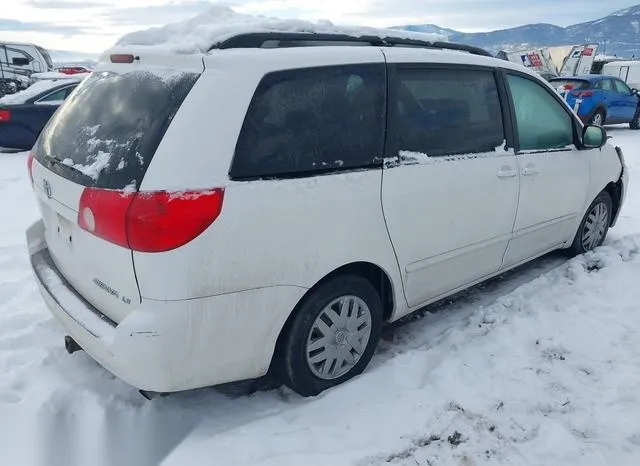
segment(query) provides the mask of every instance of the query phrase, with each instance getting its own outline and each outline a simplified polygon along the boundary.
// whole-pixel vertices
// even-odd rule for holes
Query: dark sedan
[[[75,88],[81,80],[65,79],[56,81],[40,81],[25,90],[16,94],[8,95],[0,99],[0,147],[4,148],[29,150],[48,121],[62,103]]]

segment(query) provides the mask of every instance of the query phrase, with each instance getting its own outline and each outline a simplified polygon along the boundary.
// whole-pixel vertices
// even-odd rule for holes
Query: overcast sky
[[[206,10],[210,4],[215,3],[231,6],[239,12],[288,18],[327,19],[340,24],[358,24],[380,26],[428,23],[465,31],[484,31],[541,22],[565,26],[606,16],[614,11],[637,4],[640,0],[609,0],[605,2],[592,0],[330,0],[50,0],[0,0],[2,4],[0,11],[0,40],[34,42],[47,48],[91,52],[99,52],[110,46],[124,33],[186,19]]]

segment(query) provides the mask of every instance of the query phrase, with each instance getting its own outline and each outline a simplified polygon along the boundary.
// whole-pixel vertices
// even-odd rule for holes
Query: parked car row
[[[131,386],[155,392],[170,392],[260,377],[269,371],[302,395],[313,395],[362,373],[375,352],[383,324],[556,249],[578,254],[599,247],[620,214],[628,181],[622,151],[610,145],[603,127],[583,125],[555,89],[536,74],[472,47],[379,37],[369,38],[272,32],[230,36],[227,30],[206,55],[160,53],[130,46],[107,51],[96,71],[71,95],[43,130],[29,158],[29,173],[42,218],[26,232],[34,274],[46,303],[67,330],[68,351],[82,349]]]
[[[5,148],[27,150],[32,148],[41,131],[58,108],[82,80],[82,77],[72,77],[65,75],[66,79],[51,81],[38,81],[25,90],[14,94],[10,94],[0,98],[0,147]]]
[[[35,44],[0,41],[0,79],[11,80],[27,78],[33,73],[52,71],[54,67],[52,60],[47,50]]]

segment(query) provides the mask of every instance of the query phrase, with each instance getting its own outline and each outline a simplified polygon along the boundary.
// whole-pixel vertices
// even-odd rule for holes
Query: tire
[[[633,120],[629,123],[630,129],[635,130],[640,130],[640,103],[639,105],[634,116]]]
[[[362,373],[372,358],[379,340],[382,327],[383,315],[382,303],[378,293],[368,280],[354,275],[346,275],[329,280],[311,292],[299,307],[283,339],[276,363],[282,382],[302,396],[314,396],[327,389],[340,384]],[[342,306],[348,302],[348,308]]]
[[[572,245],[567,251],[569,255],[574,256],[582,254],[601,246],[606,238],[612,218],[613,212],[613,205],[611,197],[607,191],[602,191],[596,198],[589,207],[585,215],[580,224]],[[594,231],[594,226],[598,229],[595,237],[588,238],[589,233]]]
[[[591,125],[603,126],[605,122],[606,117],[605,113],[602,109],[598,109],[592,116],[590,119],[588,124]]]

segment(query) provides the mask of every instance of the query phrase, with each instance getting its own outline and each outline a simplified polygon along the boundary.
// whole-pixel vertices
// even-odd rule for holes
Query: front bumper
[[[62,324],[70,336],[94,359],[117,377],[139,389],[157,392],[172,392],[260,377],[267,372],[279,333],[289,314],[306,290],[296,287],[276,287],[246,291],[205,298],[179,301],[157,301],[144,299],[139,307],[119,323],[114,322],[99,311],[74,290],[57,268],[46,247],[43,222],[39,221],[27,229],[27,241],[34,277],[45,302],[53,314]]]
[[[611,227],[615,227],[620,216],[620,213],[623,207],[625,202],[628,189],[629,178],[628,173],[628,168],[627,168],[623,152],[620,147],[616,146],[615,149],[621,164],[621,173],[619,181],[621,185],[620,202],[615,216],[611,224]]]

